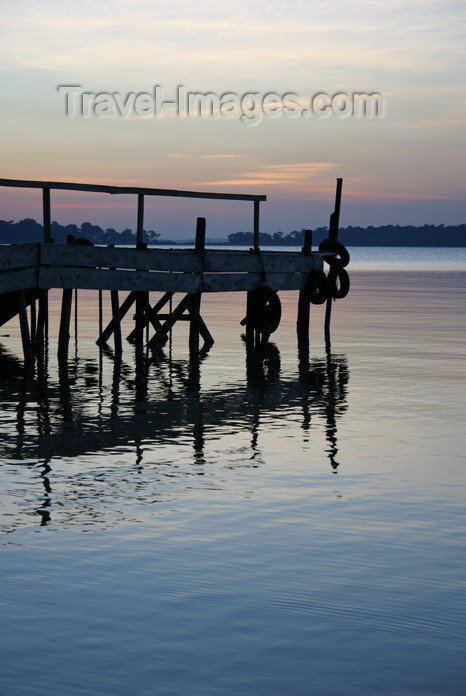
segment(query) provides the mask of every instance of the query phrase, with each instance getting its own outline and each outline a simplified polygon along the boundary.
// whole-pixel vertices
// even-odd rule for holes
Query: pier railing
[[[145,196],[154,196],[236,201],[253,201],[253,218],[254,250],[259,251],[259,224],[260,202],[267,200],[265,195],[205,192],[168,189],[120,186],[38,181],[22,180],[0,178],[0,186],[20,188],[27,188],[42,189],[43,226],[44,236],[44,243],[51,243],[51,190],[62,190],[95,193],[106,193],[112,195],[132,195],[137,196],[137,211],[136,244],[137,248],[141,247],[143,243],[144,203]]]

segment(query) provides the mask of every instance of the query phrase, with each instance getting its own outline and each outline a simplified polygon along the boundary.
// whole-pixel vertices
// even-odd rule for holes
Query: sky
[[[385,0],[204,1],[82,0],[56,1],[0,0],[1,178],[86,183],[267,195],[267,202],[261,204],[260,230],[269,233],[327,225],[334,204],[336,177],[344,178],[340,226],[452,224],[466,223],[465,199],[466,5],[463,0]],[[207,217],[207,238],[221,238],[235,231],[253,229],[252,203],[146,197],[144,227],[158,231],[165,238],[182,239],[193,234],[197,215]],[[135,197],[52,191],[52,219],[63,224],[89,222],[120,230],[137,226]],[[0,218],[18,220],[29,216],[41,221],[41,191],[0,187]],[[376,95],[377,112],[360,113],[354,95]],[[188,95],[211,94],[213,112],[208,101],[187,111]]]

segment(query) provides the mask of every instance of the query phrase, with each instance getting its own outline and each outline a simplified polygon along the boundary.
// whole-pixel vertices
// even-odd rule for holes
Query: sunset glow
[[[333,205],[336,177],[344,178],[341,225],[416,224],[459,224],[465,222],[464,190],[464,35],[465,5],[461,2],[361,2],[250,2],[225,3],[176,1],[169,4],[142,0],[92,3],[88,0],[40,5],[29,0],[19,3],[6,0],[2,3],[1,57],[2,113],[2,177],[9,178],[263,194],[269,198],[261,211],[261,227],[268,232],[326,225]],[[82,222],[81,216],[106,227],[135,227],[133,200],[106,201],[104,197],[55,195],[51,215],[61,222]],[[170,107],[160,116],[151,115],[149,97],[157,85],[165,102],[174,101],[178,90],[206,95],[237,95],[222,111],[209,116],[210,102],[203,103],[199,116],[181,117]],[[40,219],[40,197],[35,191],[0,189],[0,218],[17,220],[29,216]],[[156,202],[153,224],[183,239],[191,228],[188,210],[173,211],[173,202]],[[248,227],[250,221],[229,204],[221,208],[206,206],[217,236]],[[93,107],[87,116],[68,117],[61,85],[79,85]],[[349,99],[353,94],[382,95],[383,115],[354,116]],[[311,113],[312,99],[318,95],[349,95],[340,104],[341,113]],[[241,107],[260,99],[261,118],[241,117]],[[109,94],[123,112],[109,113],[110,99]],[[129,93],[139,100],[130,112]],[[277,109],[275,97],[286,100]],[[190,203],[193,218],[199,207]],[[286,95],[296,96],[287,106]]]

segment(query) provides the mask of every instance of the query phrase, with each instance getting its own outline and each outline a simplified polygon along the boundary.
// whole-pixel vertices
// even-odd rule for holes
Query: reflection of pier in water
[[[288,414],[302,413],[301,426],[306,436],[312,425],[312,419],[318,419],[325,429],[328,457],[333,470],[337,469],[337,419],[346,409],[346,394],[349,374],[345,357],[328,355],[322,360],[301,360],[299,373],[295,378],[280,374],[280,355],[275,345],[268,343],[261,353],[246,351],[246,381],[241,385],[227,385],[222,389],[201,390],[202,361],[176,361],[161,356],[156,360],[143,356],[131,366],[112,355],[101,352],[99,360],[75,358],[59,365],[59,380],[49,379],[46,368],[34,375],[23,371],[22,362],[0,352],[0,397],[3,403],[17,403],[14,423],[12,417],[2,435],[1,456],[6,460],[40,467],[44,498],[38,510],[44,524],[50,519],[53,460],[77,458],[99,453],[123,451],[132,469],[144,470],[144,447],[175,444],[179,438],[192,440],[192,464],[196,465],[191,475],[205,472],[204,446],[210,436],[250,432],[251,465],[256,466],[260,448],[261,422],[277,419],[277,424],[285,421]],[[85,464],[75,476],[76,484],[87,475]]]
[[[33,378],[24,377],[21,363],[11,356],[2,355],[0,389],[2,402],[11,402],[17,393],[16,426],[3,433],[2,444],[3,454],[18,459],[51,459],[55,457],[72,457],[148,440],[157,442],[172,441],[180,433],[193,428],[193,436],[198,438],[206,425],[231,429],[249,427],[256,442],[261,415],[276,413],[281,419],[290,410],[302,409],[302,428],[309,429],[312,413],[325,419],[329,443],[333,442],[337,416],[346,408],[347,365],[343,356],[328,356],[326,360],[316,360],[303,367],[298,379],[280,377],[280,359],[278,349],[269,343],[263,356],[251,355],[247,361],[248,382],[243,386],[233,385],[223,390],[209,390],[203,393],[188,361],[143,361],[136,370],[119,360],[113,360],[111,384],[104,384],[102,362],[76,359],[60,366],[58,384],[40,374]],[[333,467],[336,449],[332,448],[329,453]],[[31,417],[32,409],[36,415],[36,423]],[[91,407],[89,393],[94,393]]]

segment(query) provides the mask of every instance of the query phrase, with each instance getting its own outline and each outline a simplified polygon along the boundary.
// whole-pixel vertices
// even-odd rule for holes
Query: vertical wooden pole
[[[199,351],[200,306],[201,304],[201,293],[191,293],[190,296],[189,313],[190,317],[189,342],[189,347],[190,359],[197,359]],[[199,254],[204,254],[205,246],[206,218],[197,217],[195,247],[195,252]]]
[[[143,341],[144,335],[144,331],[146,308],[146,293],[142,291],[136,291],[135,294],[136,299],[135,304],[135,341],[136,345],[142,352]]]
[[[304,240],[304,246],[302,247],[302,251],[303,255],[310,255],[312,251],[312,230],[308,229],[307,229],[303,232],[305,233]]]
[[[338,238],[339,221],[340,215],[341,198],[342,188],[342,178],[337,178],[337,183],[335,199],[335,204],[334,211],[331,216],[330,220],[329,231],[329,238],[333,240],[337,240]]]
[[[72,296],[73,290],[69,288],[63,288],[60,326],[59,332],[58,353],[59,357],[65,357],[67,354],[70,335],[69,331],[71,315],[72,301]]]
[[[326,304],[324,327],[325,344],[327,352],[329,352],[331,347],[330,334],[330,327],[331,313],[332,303],[333,299],[331,293],[331,288],[334,287],[335,279],[335,273],[331,266],[328,275],[328,280],[329,292]]]
[[[329,234],[329,238],[337,242],[339,225],[341,198],[342,186],[342,178],[337,178],[337,182],[334,212],[330,215]],[[327,352],[329,352],[331,347],[330,338],[330,327],[332,300],[331,291],[329,294],[326,305],[324,328],[325,342]],[[335,272],[330,265],[330,269],[328,275],[328,284],[329,288],[333,288],[335,284]]]
[[[254,229],[253,233],[254,237],[254,253],[259,253],[259,219],[260,201],[256,200],[254,202]]]
[[[195,249],[195,253],[204,253],[205,247],[206,222],[206,219],[202,217],[198,217],[196,226]]]
[[[299,291],[297,323],[298,349],[303,352],[309,349],[309,333],[310,311],[310,300],[309,293],[305,287]],[[312,251],[312,230],[305,230],[304,246],[302,248],[302,255],[310,255]]]
[[[99,317],[99,339],[102,335],[103,327],[103,317],[102,296],[102,291],[100,288],[98,292]]]
[[[310,303],[309,292],[304,288],[299,291],[298,307],[297,326],[298,341],[309,345],[309,334],[310,312]]]
[[[36,340],[37,350],[42,354],[46,338],[48,323],[48,290],[44,289],[39,291],[38,308],[38,312],[36,336]]]
[[[26,304],[24,291],[18,291],[17,297],[22,343],[25,363],[29,364],[31,362],[33,355],[28,322]]]
[[[137,221],[136,240],[136,244],[137,248],[141,248],[143,243],[143,235],[144,213],[144,194],[138,194],[138,202]]]
[[[200,315],[201,293],[192,293],[190,296],[189,313],[190,317],[189,340],[189,348],[190,358],[199,354],[199,319]]]
[[[77,344],[78,338],[78,290],[76,287],[75,291],[74,318],[74,322],[75,340]]]
[[[44,243],[52,243],[51,232],[51,221],[50,198],[50,188],[43,188],[43,227]]]
[[[30,305],[30,319],[31,335],[31,339],[34,344],[36,341],[37,326],[36,309],[36,299],[34,298]]]
[[[142,352],[142,348],[144,339],[144,331],[146,312],[147,312],[148,296],[148,292],[136,292],[136,344],[138,352]],[[143,241],[144,207],[144,194],[138,194],[137,224],[136,235],[136,247],[143,250],[146,246]]]
[[[38,374],[41,378],[45,376],[47,371],[48,351],[48,289],[40,289],[38,296],[38,313],[35,334],[35,347],[37,358],[37,362]],[[51,243],[50,222],[50,189],[43,189],[43,225],[44,243]]]
[[[246,343],[248,348],[252,348],[254,344],[254,336],[255,332],[252,324],[250,320],[253,314],[252,308],[254,295],[253,296],[253,291],[247,291],[247,301],[245,322],[246,330]]]
[[[114,331],[114,348],[116,354],[122,354],[122,346],[121,323],[119,303],[118,292],[117,290],[110,290],[111,296],[112,316]]]

